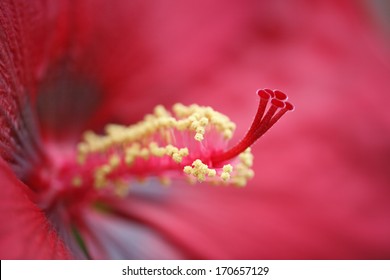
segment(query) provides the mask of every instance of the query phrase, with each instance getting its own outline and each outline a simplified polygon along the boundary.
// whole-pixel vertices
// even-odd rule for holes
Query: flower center
[[[62,173],[69,181],[67,183],[77,188],[88,188],[92,186],[97,190],[113,192],[118,195],[125,195],[134,181],[141,181],[148,177],[157,177],[163,185],[169,184],[171,180],[185,179],[191,183],[200,182],[208,182],[214,184],[231,184],[237,186],[245,186],[248,180],[253,177],[253,156],[249,147],[283,116],[288,111],[293,110],[293,105],[287,102],[287,97],[283,92],[264,89],[257,92],[260,99],[258,110],[250,129],[239,143],[228,149],[228,143],[233,135],[235,124],[226,116],[210,108],[196,105],[185,106],[181,104],[175,104],[170,111],[160,105],[155,108],[153,113],[146,116],[142,121],[130,126],[112,124],[106,125],[103,136],[90,131],[85,132],[82,141],[78,144],[76,156],[73,163],[66,165]]]

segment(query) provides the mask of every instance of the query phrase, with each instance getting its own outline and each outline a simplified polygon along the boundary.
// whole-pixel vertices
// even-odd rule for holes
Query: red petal
[[[87,209],[82,213],[84,225],[80,228],[89,254],[92,259],[175,259],[182,258],[181,249],[173,246],[157,231],[152,228],[147,224],[142,224],[137,221],[132,220],[121,217],[114,214],[99,212],[94,209]]]
[[[53,5],[50,9],[43,1],[20,1],[2,1],[0,7],[0,32],[1,36],[0,45],[0,125],[1,129],[0,136],[0,156],[13,166],[19,177],[28,172],[27,161],[32,161],[37,145],[38,132],[35,115],[32,111],[31,96],[35,96],[37,82],[47,66],[50,57],[54,56],[54,50],[58,48],[59,34],[56,21],[58,12]]]
[[[33,130],[31,122],[35,121],[35,112],[20,121],[20,116],[31,109],[30,105],[35,110],[37,105],[41,110],[37,111],[41,118],[48,121],[40,125],[43,131],[52,130],[51,134],[62,137],[67,134],[73,134],[80,133],[85,127],[80,127],[91,113],[87,110],[91,100],[95,99],[94,92],[87,96],[89,100],[82,102],[84,88],[79,89],[76,79],[77,75],[73,74],[69,81],[67,74],[55,72],[60,64],[66,67],[71,60],[69,38],[71,23],[68,1],[47,2],[43,1],[2,1],[0,8],[1,33],[0,48],[0,94],[1,98],[0,125],[4,128],[0,137],[0,142],[12,151],[17,150],[13,142],[15,128],[21,127],[28,130]],[[16,161],[10,156],[11,152],[5,151],[1,155],[8,161]],[[55,78],[57,74],[62,75],[60,80],[53,84],[46,81]],[[44,92],[44,98],[36,104],[37,92]],[[71,122],[77,129],[66,127]],[[65,100],[55,98],[59,96],[65,96]],[[71,87],[66,86],[68,82],[75,85]],[[58,126],[62,128],[59,134],[57,130]],[[60,113],[66,111],[65,116]],[[90,92],[88,87],[86,92]],[[80,109],[80,105],[85,107]],[[65,107],[65,111],[60,109]]]
[[[0,43],[0,56],[2,64],[0,70],[2,83],[1,84],[1,93],[8,99],[12,98],[14,102],[25,94],[35,96],[36,83],[46,71],[49,63],[64,52],[66,38],[68,34],[66,31],[65,18],[67,6],[66,1],[59,1],[46,3],[43,1],[9,1],[2,1],[0,8],[1,31],[2,37]]]
[[[241,93],[259,86],[280,87],[291,93],[300,110],[261,144],[263,148],[254,147],[256,179],[243,190],[234,190],[186,187],[181,190],[189,193],[159,204],[132,199],[122,205],[131,215],[136,215],[187,251],[190,256],[214,258],[335,258],[388,259],[390,254],[389,154],[390,132],[390,116],[388,108],[390,87],[389,78],[389,49],[368,22],[361,9],[356,8],[357,2],[341,1],[252,1],[260,6],[249,6],[243,15],[246,28],[240,28],[236,38],[225,46],[231,46],[237,41],[243,44],[234,52],[218,52],[233,54],[195,79],[181,79],[195,74],[192,62],[185,68],[177,67],[176,71],[182,71],[180,78],[166,80],[161,87],[175,90],[181,100],[194,101],[220,108],[241,125],[252,119],[244,112],[255,111],[255,106]],[[190,45],[175,44],[173,40],[160,39],[159,43],[170,45],[166,49],[203,61],[198,42]],[[177,21],[177,27],[189,26],[200,13],[192,8],[191,12],[166,14],[166,18]],[[173,37],[184,44],[193,36],[192,32],[179,33],[159,20],[159,30],[173,30],[172,34],[158,34],[160,38]],[[173,86],[179,81],[183,94]],[[212,19],[221,20],[218,14],[212,14]],[[135,87],[134,92],[144,92]],[[183,23],[177,17],[184,16]],[[171,55],[164,57],[170,61]],[[221,16],[230,14],[224,11]]]
[[[66,247],[57,234],[45,216],[36,205],[32,203],[27,194],[28,187],[21,183],[3,161],[0,161],[0,182],[2,182],[0,190],[0,259],[69,259],[71,256]]]

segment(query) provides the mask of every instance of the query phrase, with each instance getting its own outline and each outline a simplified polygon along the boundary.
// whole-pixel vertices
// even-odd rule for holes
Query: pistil
[[[218,165],[219,163],[224,162],[236,157],[252,145],[263,135],[288,111],[292,111],[294,107],[291,103],[287,102],[288,96],[281,91],[275,90],[273,91],[269,89],[262,89],[257,91],[257,93],[260,99],[258,109],[254,119],[246,135],[235,145],[222,153],[214,154],[211,159],[214,165]],[[268,106],[268,110],[266,110]]]

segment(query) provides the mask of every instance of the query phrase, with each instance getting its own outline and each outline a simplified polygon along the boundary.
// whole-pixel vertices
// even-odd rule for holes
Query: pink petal
[[[29,191],[26,186],[19,181],[2,160],[0,163],[0,180],[2,183],[0,190],[0,259],[67,259],[71,257],[69,251],[58,236],[56,232],[43,213],[29,198]]]

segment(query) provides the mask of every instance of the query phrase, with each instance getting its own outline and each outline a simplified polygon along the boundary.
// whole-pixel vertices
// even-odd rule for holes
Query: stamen
[[[250,128],[242,140],[237,144],[221,154],[215,154],[211,159],[214,165],[218,165],[222,162],[229,160],[237,156],[249,147],[267,131],[288,111],[292,111],[294,107],[290,102],[286,102],[288,98],[286,94],[278,90],[262,89],[257,91],[257,93],[260,99],[258,110]],[[269,105],[268,110],[264,116],[267,105]]]
[[[70,179],[68,184],[79,189],[93,186],[96,190],[103,191],[110,190],[117,195],[126,195],[132,181],[141,181],[148,177],[155,177],[164,185],[168,185],[173,180],[185,178],[191,183],[197,182],[207,182],[212,184],[223,185],[231,184],[241,187],[246,185],[247,181],[253,177],[254,173],[251,168],[253,164],[253,157],[250,146],[287,112],[293,110],[293,106],[287,102],[287,95],[277,90],[264,89],[256,91],[260,99],[258,109],[253,122],[244,138],[236,145],[227,150],[228,141],[232,138],[235,126],[228,117],[210,108],[196,105],[186,106],[179,104],[175,104],[170,111],[160,105],[155,108],[152,114],[147,115],[143,120],[136,124],[128,126],[110,124],[105,127],[105,134],[101,135],[88,131],[84,134],[83,141],[78,144],[77,159],[77,166],[70,164],[64,168],[62,174]]]

